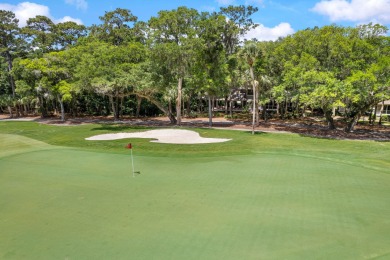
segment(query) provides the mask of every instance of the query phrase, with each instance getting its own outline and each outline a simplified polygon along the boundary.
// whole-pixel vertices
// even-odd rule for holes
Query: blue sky
[[[181,6],[185,6],[197,9],[199,11],[218,11],[221,6],[234,5],[252,5],[258,7],[259,11],[253,16],[253,21],[259,25],[256,29],[248,33],[247,38],[257,38],[261,40],[273,40],[281,36],[285,36],[309,27],[328,25],[333,23],[345,26],[353,26],[364,23],[373,22],[382,24],[390,27],[390,0],[300,0],[296,1],[282,0],[169,0],[46,0],[31,0],[27,1],[9,0],[0,0],[0,9],[13,11],[20,20],[20,25],[23,26],[28,18],[38,15],[44,15],[49,17],[55,22],[59,22],[71,20],[88,26],[100,23],[98,17],[104,15],[105,11],[111,11],[119,7],[129,9],[142,21],[147,21],[150,17],[156,16],[159,10],[171,10]]]

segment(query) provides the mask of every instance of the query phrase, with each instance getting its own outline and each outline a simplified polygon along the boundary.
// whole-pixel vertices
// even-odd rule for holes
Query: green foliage
[[[136,36],[133,27],[135,22],[136,23],[138,18],[133,15],[131,11],[127,9],[118,8],[113,11],[105,12],[105,16],[100,16],[99,19],[104,23],[99,25],[93,25],[90,29],[92,38],[97,38],[98,40],[118,46],[132,41]]]
[[[389,115],[381,115],[381,121],[386,122],[390,122],[390,119]]]
[[[38,15],[33,18],[29,18],[27,21],[27,25],[22,29],[22,33],[28,37],[28,42],[31,44],[31,48],[36,50],[36,52],[41,54],[49,52],[53,50],[56,36],[55,35],[55,25],[49,17]]]
[[[238,6],[233,6],[231,5],[227,7],[221,7],[219,14],[225,16],[226,23],[222,32],[222,38],[226,49],[228,54],[232,54],[235,53],[237,48],[240,41],[239,37],[245,35],[245,33],[251,29],[256,27],[257,25],[252,22],[251,16],[258,11],[258,8],[250,5],[246,6],[242,5]]]
[[[56,35],[56,39],[55,42],[58,48],[62,49],[69,48],[75,45],[79,39],[86,36],[87,34],[87,30],[85,26],[84,25],[80,25],[76,23],[71,21],[69,21],[62,23],[58,23],[55,28]]]
[[[264,105],[272,101],[277,103],[282,117],[288,112],[300,117],[307,108],[323,111],[330,127],[333,119],[332,111],[338,107],[344,107],[346,112],[342,115],[347,123],[347,129],[352,130],[359,117],[378,103],[390,98],[390,40],[385,26],[370,23],[353,28],[334,25],[309,28],[273,42],[249,41],[240,46],[240,37],[256,26],[250,17],[259,10],[252,6],[223,6],[219,12],[202,12],[182,6],[174,10],[163,10],[146,22],[139,22],[130,10],[118,8],[99,17],[102,22],[87,29],[73,22],[54,24],[49,17],[39,16],[29,19],[21,34],[15,14],[7,11],[0,11],[0,41],[1,63],[0,94],[9,94],[16,100],[41,98],[40,106],[44,106],[45,98],[54,98],[76,105],[80,100],[80,93],[91,95],[101,94],[109,98],[105,101],[115,105],[111,108],[117,117],[120,110],[133,112],[134,108],[120,108],[121,104],[134,104],[125,101],[133,95],[148,100],[174,119],[172,106],[176,100],[176,112],[181,110],[181,99],[189,103],[212,96],[229,100],[238,89],[247,89],[250,84],[256,95],[255,102]],[[27,44],[31,48],[25,53]]]
[[[64,80],[62,80],[53,87],[57,93],[58,92],[61,96],[61,99],[64,101],[70,101],[72,98],[72,89],[70,84]]]

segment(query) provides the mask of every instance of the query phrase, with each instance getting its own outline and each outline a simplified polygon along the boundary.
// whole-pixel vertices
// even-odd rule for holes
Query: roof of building
[[[390,100],[385,100],[384,103],[384,105],[390,105]],[[382,105],[382,102],[379,102],[378,105]]]

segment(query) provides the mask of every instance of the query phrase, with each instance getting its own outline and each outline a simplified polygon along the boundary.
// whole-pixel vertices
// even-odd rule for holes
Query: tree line
[[[366,24],[355,27],[329,26],[309,28],[275,41],[260,42],[255,39],[242,41],[245,34],[256,26],[250,17],[258,10],[254,6],[224,6],[217,12],[201,12],[183,6],[171,11],[163,10],[146,22],[140,21],[130,10],[118,8],[99,17],[101,23],[86,27],[73,22],[53,23],[48,17],[38,16],[28,19],[26,26],[20,28],[14,12],[0,10],[0,109],[13,117],[27,114],[38,113],[45,117],[57,112],[64,121],[66,116],[112,114],[116,120],[125,115],[144,115],[165,114],[173,124],[180,124],[184,113],[188,115],[207,109],[212,125],[212,110],[215,99],[223,100],[226,114],[231,109],[241,89],[252,94],[247,104],[253,112],[252,124],[254,129],[261,118],[267,119],[267,104],[275,104],[277,117],[304,117],[308,111],[320,111],[326,119],[329,129],[335,129],[334,117],[340,108],[346,131],[352,131],[360,117],[381,101],[390,99],[390,38],[387,34],[388,28],[378,24]],[[370,123],[376,120],[370,114]]]

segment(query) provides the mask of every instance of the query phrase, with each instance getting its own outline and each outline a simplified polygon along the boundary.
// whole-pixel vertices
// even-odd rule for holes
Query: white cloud
[[[28,2],[24,2],[17,5],[4,4],[0,4],[0,9],[14,12],[17,19],[19,19],[19,26],[22,27],[26,25],[26,21],[30,18],[40,15],[50,17],[50,12],[48,7],[46,6]]]
[[[260,41],[272,41],[276,40],[280,37],[284,37],[288,35],[292,34],[295,32],[294,30],[289,23],[280,23],[280,24],[272,28],[266,27],[264,25],[260,24],[255,28],[249,31],[244,37],[244,39],[250,40],[254,38]]]
[[[310,10],[312,11],[329,17],[330,20],[334,22],[339,21],[366,22],[374,19],[380,22],[386,23],[390,23],[390,0],[322,0],[319,2]]]
[[[81,25],[82,24],[83,24],[81,20],[76,18],[73,18],[69,16],[66,16],[60,19],[57,19],[53,22],[57,23],[61,23],[71,21]]]
[[[1,4],[0,2],[0,9],[14,12],[17,19],[19,19],[19,27],[21,27],[25,26],[27,21],[29,18],[33,18],[38,15],[49,17],[52,21],[56,23],[64,21],[73,21],[77,23],[82,24],[82,20],[74,18],[67,16],[57,19],[53,17],[52,16],[48,7],[43,5],[38,4],[29,2],[23,2],[16,5],[6,4]]]
[[[65,0],[65,3],[76,6],[77,10],[78,9],[86,10],[88,7],[88,3],[84,0]]]
[[[216,2],[220,5],[233,5],[235,2],[235,0],[216,0]]]

